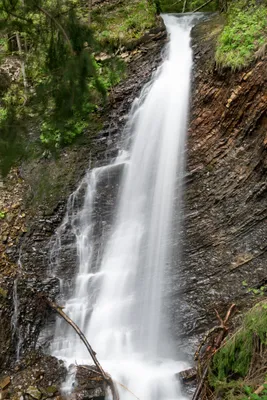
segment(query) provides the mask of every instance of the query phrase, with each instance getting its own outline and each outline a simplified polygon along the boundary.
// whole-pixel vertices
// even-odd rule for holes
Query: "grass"
[[[229,400],[234,399],[244,399],[247,393],[248,383],[252,386],[264,383],[266,379],[267,367],[267,301],[265,300],[255,306],[245,315],[242,326],[233,336],[229,338],[218,352],[214,355],[209,374],[209,383],[217,395],[220,394],[221,398]],[[257,382],[253,381],[252,377],[256,378]]]
[[[130,42],[143,36],[144,33],[155,25],[156,12],[155,7],[146,0],[134,0],[130,1],[123,1],[114,5],[102,6],[92,12],[92,27],[95,33],[95,37],[99,41],[101,45],[106,45],[115,49],[124,45],[126,45]]]
[[[217,48],[215,57],[217,65],[223,68],[228,67],[234,70],[242,69],[248,65],[258,56],[264,53],[267,42],[267,5],[262,3],[258,6],[254,0],[249,1],[241,0],[234,3],[229,8],[227,15],[227,22],[218,40]]]

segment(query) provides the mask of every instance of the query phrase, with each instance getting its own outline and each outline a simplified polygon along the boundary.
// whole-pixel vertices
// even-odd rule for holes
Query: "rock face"
[[[37,352],[30,353],[18,363],[15,370],[9,375],[5,370],[3,374],[4,378],[0,379],[0,397],[2,394],[2,398],[13,398],[23,400],[44,400],[50,398],[56,398],[59,394],[60,383],[65,379],[67,371],[62,361],[60,361],[53,357],[44,355]],[[2,383],[6,382],[9,382],[3,387]]]
[[[246,281],[249,287],[260,287],[266,280],[267,249],[266,245],[267,229],[267,182],[266,178],[267,166],[267,91],[267,60],[266,56],[256,61],[244,71],[236,72],[217,70],[214,61],[214,48],[221,25],[220,19],[216,17],[210,21],[196,26],[192,31],[195,65],[193,75],[191,118],[188,134],[188,157],[185,193],[184,226],[184,247],[183,262],[179,274],[179,279],[182,285],[173,296],[178,299],[178,292],[183,300],[181,309],[178,301],[173,314],[176,321],[181,318],[183,334],[202,332],[215,321],[214,306],[225,313],[228,305],[233,302],[240,308],[249,303],[250,299],[242,282]]]

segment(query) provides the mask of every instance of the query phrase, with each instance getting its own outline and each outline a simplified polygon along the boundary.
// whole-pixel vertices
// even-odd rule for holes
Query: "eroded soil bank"
[[[258,60],[243,72],[217,71],[214,61],[214,52],[217,36],[222,26],[220,17],[214,17],[209,21],[198,25],[192,32],[192,42],[195,62],[193,74],[192,99],[187,150],[187,170],[185,187],[183,237],[183,262],[178,264],[180,250],[178,234],[173,236],[174,259],[169,284],[172,297],[172,330],[186,337],[186,352],[192,352],[196,338],[215,322],[214,306],[223,311],[234,301],[241,311],[251,300],[241,282],[246,280],[250,287],[262,286],[266,279],[266,244],[267,184],[266,180],[267,120],[266,112],[267,108],[266,82],[267,78],[266,57]],[[1,207],[6,209],[6,218],[1,220],[0,303],[0,363],[3,377],[11,377],[11,382],[3,387],[4,396],[42,399],[59,397],[59,385],[66,375],[64,367],[54,359],[36,353],[26,356],[28,351],[34,349],[40,331],[46,322],[53,323],[52,313],[43,309],[36,299],[36,292],[46,292],[51,298],[55,298],[59,291],[58,281],[50,276],[48,253],[50,242],[65,213],[67,199],[85,173],[90,161],[92,166],[105,164],[116,155],[121,138],[121,134],[131,103],[161,61],[161,53],[166,41],[165,31],[158,27],[146,40],[125,56],[129,58],[129,78],[114,90],[111,101],[104,113],[102,129],[96,138],[63,152],[59,160],[43,159],[29,166],[24,166],[11,174],[1,189]],[[121,172],[112,178],[113,188],[108,197],[101,196],[99,212],[103,214],[108,226]],[[71,278],[75,272],[73,265],[73,253],[66,253],[64,270]],[[28,369],[29,373],[25,382],[18,385],[18,379]],[[50,365],[56,379],[49,378],[45,362]],[[18,347],[22,361],[15,367]],[[99,398],[104,394],[100,392],[90,397]],[[103,182],[103,194],[106,186]],[[29,387],[37,389],[35,393]]]

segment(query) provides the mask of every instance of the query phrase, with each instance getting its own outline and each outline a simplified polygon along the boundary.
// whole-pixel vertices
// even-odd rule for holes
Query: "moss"
[[[220,67],[229,67],[234,70],[240,69],[246,66],[262,52],[261,49],[264,49],[267,42],[267,5],[265,4],[258,5],[254,0],[249,1],[241,0],[233,3],[229,8],[227,15],[227,22],[218,40],[217,48],[215,57],[217,65]]]
[[[251,367],[252,360],[255,354],[255,341],[259,343],[263,346],[267,345],[267,301],[265,300],[255,306],[245,315],[242,326],[233,336],[229,338],[219,351],[214,355],[211,367],[209,373],[209,383],[216,393],[224,394],[224,399],[238,399],[239,394],[241,395],[245,394],[245,389],[246,385],[245,380]],[[253,368],[257,368],[257,365],[253,365]]]

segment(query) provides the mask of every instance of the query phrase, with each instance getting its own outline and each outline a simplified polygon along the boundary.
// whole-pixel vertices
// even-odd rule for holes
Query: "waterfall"
[[[170,38],[165,60],[134,104],[125,131],[128,135],[126,143],[130,143],[130,151],[121,153],[110,165],[94,169],[88,173],[77,190],[70,198],[66,216],[58,235],[68,228],[75,239],[78,263],[74,292],[67,296],[65,311],[79,326],[97,352],[100,362],[115,380],[126,386],[141,400],[162,400],[183,399],[175,374],[186,366],[180,361],[166,328],[166,317],[162,311],[163,303],[164,276],[167,264],[171,258],[171,242],[173,210],[177,179],[183,175],[184,152],[192,60],[190,44],[190,17],[180,18],[165,15],[164,19]],[[123,175],[115,214],[110,232],[102,239],[103,249],[96,251],[93,238],[96,198],[99,182],[117,166],[123,166]],[[52,354],[69,362],[90,362],[85,348],[73,331],[58,320],[54,340],[51,347]],[[131,393],[120,388],[121,399],[126,400],[133,398]],[[53,253],[60,255],[61,240],[57,240]],[[83,194],[83,204],[79,201]]]

